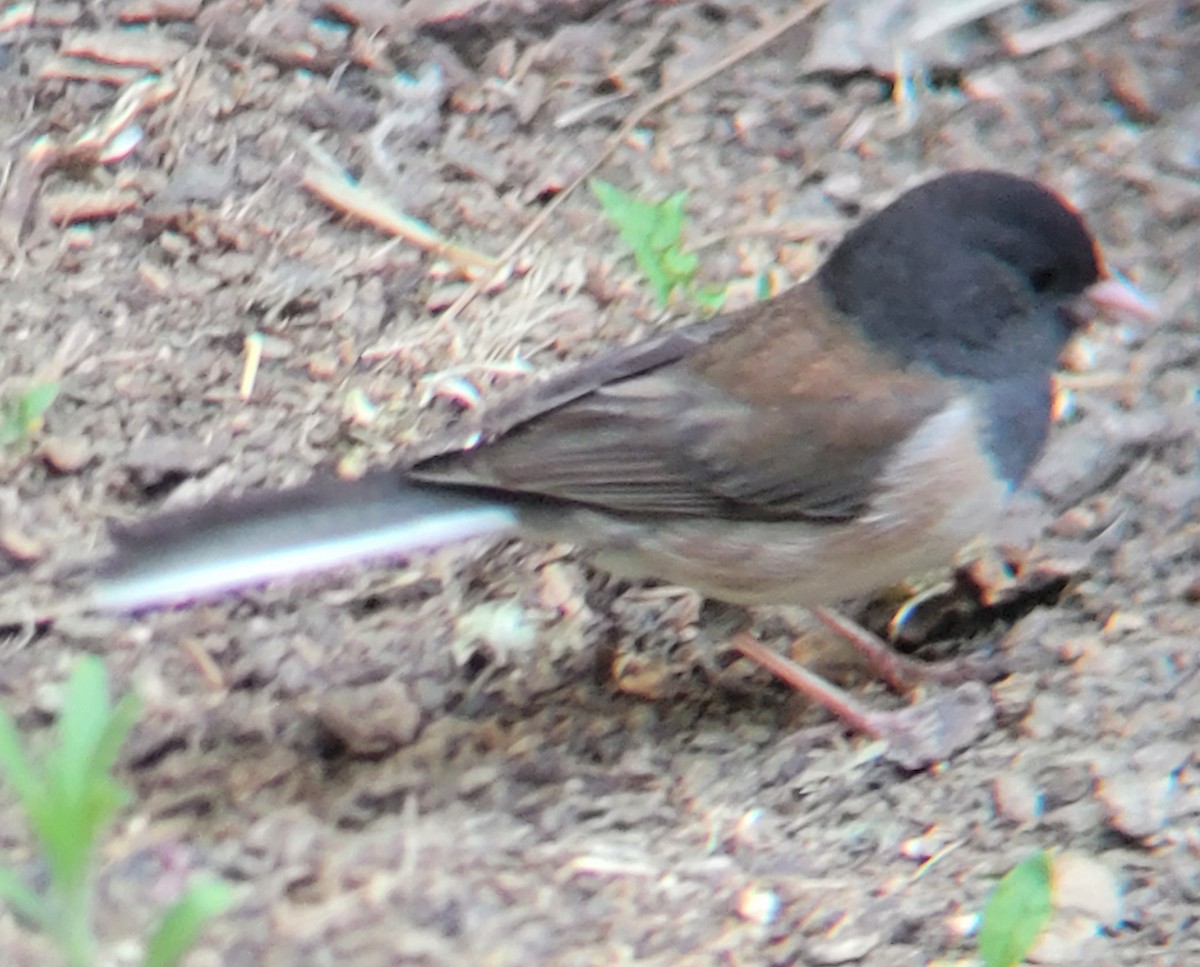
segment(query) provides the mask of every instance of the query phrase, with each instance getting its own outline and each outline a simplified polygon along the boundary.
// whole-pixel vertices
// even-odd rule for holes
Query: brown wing
[[[905,372],[864,344],[844,318],[833,316],[814,285],[794,288],[771,301],[606,355],[555,377],[499,408],[477,447],[421,460],[410,471],[415,478],[550,496],[631,514],[781,518],[843,518],[855,515],[869,499],[890,453],[918,424],[946,405],[950,395],[944,384],[926,374]]]

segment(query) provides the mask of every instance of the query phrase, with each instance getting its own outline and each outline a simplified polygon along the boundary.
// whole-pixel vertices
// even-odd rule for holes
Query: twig
[[[308,167],[301,178],[303,187],[337,210],[363,220],[390,234],[451,261],[458,271],[470,278],[487,277],[496,269],[498,262],[489,256],[453,242],[441,236],[430,225],[397,209],[374,191],[349,179],[345,174],[313,164]]]

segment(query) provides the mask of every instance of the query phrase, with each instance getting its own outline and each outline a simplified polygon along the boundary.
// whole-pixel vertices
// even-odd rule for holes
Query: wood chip
[[[67,225],[83,221],[112,218],[137,206],[139,198],[136,192],[117,189],[90,191],[81,189],[61,192],[43,199],[42,207],[52,223],[60,225]]]
[[[193,21],[202,7],[202,0],[129,0],[121,9],[118,18],[122,23],[131,23],[175,21]]]
[[[145,67],[160,73],[175,65],[191,48],[189,44],[169,38],[157,32],[143,29],[120,29],[103,31],[93,31],[65,38],[58,52],[64,56],[95,60],[110,64]]]
[[[145,70],[141,67],[117,65],[96,61],[71,57],[52,56],[39,68],[38,77],[44,80],[70,80],[106,84],[114,86],[123,86],[145,75]]]
[[[658,700],[664,698],[669,692],[668,685],[671,679],[671,671],[668,665],[656,656],[630,652],[617,653],[613,659],[611,669],[614,682],[621,692],[648,700]]]
[[[397,209],[381,195],[338,172],[331,172],[311,165],[304,175],[302,183],[305,188],[331,206],[346,214],[359,218],[386,232],[450,261],[461,274],[468,278],[494,272],[498,264],[494,258],[455,243],[439,235],[432,226]]]
[[[361,26],[371,33],[395,34],[402,26],[404,21],[395,4],[384,0],[333,0],[325,5],[331,11],[344,21]]]
[[[1011,56],[1024,57],[1058,45],[1070,42],[1106,26],[1128,12],[1130,5],[1123,3],[1098,2],[1094,1],[1081,6],[1076,12],[1061,19],[1010,33],[1004,39],[1004,46]]]

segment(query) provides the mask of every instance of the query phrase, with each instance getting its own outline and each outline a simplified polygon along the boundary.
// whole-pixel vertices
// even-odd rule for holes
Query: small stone
[[[781,905],[779,897],[773,890],[757,886],[748,886],[739,893],[734,907],[738,916],[745,921],[765,925],[772,923],[778,915]]]
[[[1023,824],[1033,823],[1041,817],[1044,806],[1044,798],[1041,792],[1034,784],[1028,775],[1018,771],[1011,771],[1002,774],[993,780],[992,791],[995,804],[999,814],[1015,822]]]
[[[1054,913],[1027,960],[1033,963],[1066,965],[1097,962],[1106,959],[1100,956],[1104,930],[1113,928],[1120,922],[1122,914],[1121,887],[1115,874],[1103,863],[1091,856],[1067,851],[1054,857],[1051,874]]]
[[[1133,771],[1099,779],[1096,784],[1095,794],[1104,807],[1110,827],[1133,839],[1144,840],[1160,832],[1168,819],[1167,803],[1175,785],[1170,778],[1152,780]]]
[[[85,438],[78,436],[70,436],[64,437],[53,436],[43,439],[40,448],[40,455],[47,465],[54,471],[61,474],[70,474],[80,471],[91,460],[91,451]]]
[[[1094,920],[1100,928],[1113,928],[1120,922],[1122,915],[1121,888],[1117,877],[1108,865],[1091,856],[1067,850],[1054,858],[1052,868],[1055,908],[1061,911],[1071,911],[1086,915]]]
[[[335,357],[327,356],[314,356],[307,362],[307,371],[310,378],[324,381],[332,379],[338,373],[339,365]]]
[[[804,962],[829,967],[861,961],[869,953],[883,942],[884,938],[877,930],[864,933],[812,940],[806,945]]]
[[[398,681],[389,680],[364,686],[334,688],[322,694],[315,710],[317,718],[328,731],[344,744],[349,754],[367,758],[383,756],[411,743],[420,731],[421,710],[413,701],[406,686]]]
[[[16,563],[23,564],[31,564],[42,558],[46,551],[44,545],[28,534],[11,527],[0,529],[0,550]]]

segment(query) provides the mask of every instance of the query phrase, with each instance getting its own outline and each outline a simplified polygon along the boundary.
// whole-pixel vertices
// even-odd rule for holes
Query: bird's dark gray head
[[[1096,246],[1080,215],[1054,193],[1033,181],[1000,172],[974,170],[951,173],[915,188],[848,233],[818,273],[819,283],[838,308],[855,320],[869,339],[906,361],[926,364],[950,375],[985,379],[1010,373],[1013,364],[1049,371],[1076,324],[1068,305],[1100,277],[1101,268]]]

